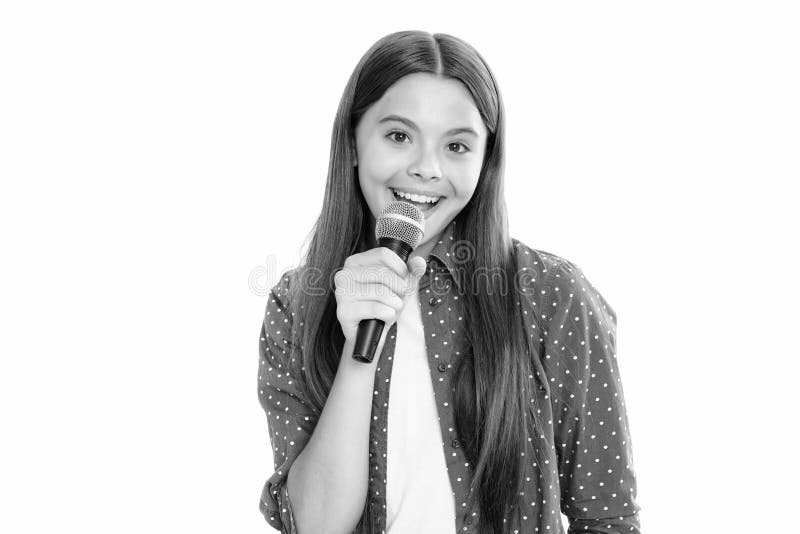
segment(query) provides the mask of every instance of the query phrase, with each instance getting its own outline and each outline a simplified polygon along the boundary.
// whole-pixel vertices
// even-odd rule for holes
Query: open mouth
[[[390,188],[390,190],[396,200],[398,200],[410,203],[416,206],[424,213],[433,212],[431,211],[435,210],[444,198],[445,197],[439,197],[435,202],[425,201],[416,201],[409,198],[400,194],[394,189]]]

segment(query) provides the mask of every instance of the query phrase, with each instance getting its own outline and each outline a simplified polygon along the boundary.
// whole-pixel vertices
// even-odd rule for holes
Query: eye
[[[403,136],[403,138],[407,139],[407,135],[403,132],[399,131],[394,131],[387,134],[387,137],[391,138],[393,141],[398,142],[397,138],[393,136]],[[399,143],[403,143],[405,142],[401,140]]]
[[[448,144],[448,147],[456,146],[456,147],[460,146],[464,148],[464,151],[458,151],[458,149],[452,152],[461,153],[469,152],[469,148],[465,145],[462,143],[455,142],[453,143]]]

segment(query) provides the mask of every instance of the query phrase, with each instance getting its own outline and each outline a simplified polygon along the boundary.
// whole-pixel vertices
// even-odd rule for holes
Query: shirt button
[[[438,370],[441,372],[445,372],[447,367],[446,368],[446,364],[442,363],[441,362],[438,366]]]
[[[459,440],[455,439],[453,441],[452,439],[452,444],[453,448],[459,448],[460,446]]]
[[[432,296],[429,300],[429,304],[432,306],[435,306],[441,302],[441,298],[433,297]]]
[[[465,521],[465,524],[470,525],[472,524],[473,520],[471,516],[469,517],[467,517]]]

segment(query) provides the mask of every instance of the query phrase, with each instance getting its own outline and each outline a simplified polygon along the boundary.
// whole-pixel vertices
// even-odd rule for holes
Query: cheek
[[[396,157],[389,153],[378,151],[371,151],[364,157],[363,170],[370,182],[377,183],[381,183],[388,182],[394,174],[396,174],[400,165]],[[359,167],[363,166],[360,162]]]
[[[358,161],[359,165],[371,179],[382,179],[383,175],[396,165],[397,155],[388,150],[379,140],[374,139],[370,139],[359,145],[358,152]]]
[[[459,199],[465,203],[472,197],[476,189],[479,180],[478,171],[473,174],[468,174],[462,177],[462,178],[455,187]]]

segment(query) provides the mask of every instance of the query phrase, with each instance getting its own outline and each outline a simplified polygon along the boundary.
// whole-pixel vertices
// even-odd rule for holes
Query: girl
[[[286,273],[272,289],[261,330],[258,396],[267,418],[276,469],[263,488],[259,507],[270,525],[287,533],[562,533],[561,512],[568,516],[570,532],[639,533],[638,505],[627,416],[615,353],[616,314],[575,263],[509,238],[503,194],[504,112],[500,93],[490,69],[472,46],[452,36],[411,31],[391,34],[377,41],[356,66],[342,97],[333,130],[330,165],[323,206],[301,266]],[[406,263],[374,242],[375,220],[387,202],[397,199],[418,203],[425,216],[425,236]],[[366,364],[351,357],[360,320],[377,317],[386,323],[374,360]]]

